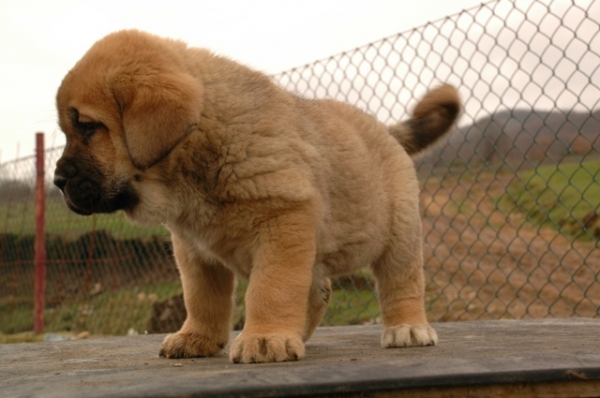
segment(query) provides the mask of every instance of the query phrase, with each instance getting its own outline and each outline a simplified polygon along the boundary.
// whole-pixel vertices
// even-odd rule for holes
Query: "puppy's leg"
[[[221,352],[228,342],[232,319],[233,297],[235,282],[233,273],[217,262],[209,262],[199,256],[195,250],[189,248],[173,234],[173,246],[182,281],[187,317],[180,330],[176,333],[167,335],[162,344],[160,351],[160,356],[170,358],[183,358],[215,356]]]
[[[373,265],[373,269],[379,295],[379,302],[384,324],[384,331],[380,343],[385,347],[402,347],[435,345],[438,340],[436,332],[427,322],[424,304],[424,283],[422,249],[422,236],[417,199],[404,199],[404,201],[398,201],[393,220],[391,242],[381,258]]]
[[[329,278],[325,277],[321,277],[319,278],[314,278],[310,290],[309,295],[308,310],[305,329],[303,335],[303,341],[307,341],[311,336],[315,329],[320,323],[326,311],[332,293],[331,282]]]
[[[297,210],[276,216],[261,224],[245,301],[246,307],[246,321],[243,331],[233,342],[230,349],[230,358],[234,363],[276,362],[298,360],[304,356],[304,346],[303,339],[305,329],[309,290],[311,285],[316,246],[315,239],[314,212]]]

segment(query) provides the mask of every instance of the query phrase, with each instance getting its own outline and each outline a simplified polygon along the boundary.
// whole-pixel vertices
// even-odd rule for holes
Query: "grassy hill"
[[[505,212],[509,212],[516,208],[525,214],[528,221],[538,225],[549,226],[564,234],[577,239],[592,240],[600,240],[600,159],[581,163],[574,163],[546,166],[527,171],[519,172],[499,201],[499,205]]]

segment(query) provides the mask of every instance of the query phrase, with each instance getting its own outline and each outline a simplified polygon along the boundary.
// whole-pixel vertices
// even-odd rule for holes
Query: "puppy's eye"
[[[105,128],[104,124],[100,122],[80,122],[78,121],[76,125],[77,129],[80,133],[86,137],[88,137],[94,134],[97,130]]]
[[[76,108],[70,108],[70,112],[71,122],[76,131],[81,134],[84,138],[88,138],[101,129],[106,130],[106,126],[102,123],[94,120],[87,116],[80,114]]]

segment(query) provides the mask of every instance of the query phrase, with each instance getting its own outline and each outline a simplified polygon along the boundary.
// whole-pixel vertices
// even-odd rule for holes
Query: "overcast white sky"
[[[57,128],[54,101],[55,92],[64,75],[95,41],[112,31],[128,28],[137,28],[165,36],[181,39],[195,46],[205,47],[268,73],[276,73],[326,57],[424,24],[478,5],[482,0],[421,0],[413,3],[396,0],[312,0],[194,1],[174,0],[152,1],[106,0],[93,2],[68,0],[0,0],[0,163],[34,154],[34,132],[45,131],[47,147],[63,144],[63,137]]]

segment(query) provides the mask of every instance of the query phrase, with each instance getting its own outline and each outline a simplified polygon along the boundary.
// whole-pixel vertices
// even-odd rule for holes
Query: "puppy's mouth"
[[[111,213],[120,210],[126,210],[135,207],[140,200],[131,185],[125,182],[117,183],[99,183],[88,177],[79,174],[65,176],[65,172],[58,167],[55,172],[54,184],[61,190],[65,202],[69,209],[78,214],[83,215],[90,215],[96,213]]]
[[[89,215],[93,214],[93,211],[85,209],[83,209],[74,204],[75,203],[71,201],[69,196],[63,191],[63,198],[65,203],[70,210],[80,215],[88,216]]]
[[[90,215],[96,213],[112,213],[121,210],[128,210],[138,205],[139,199],[133,190],[127,187],[115,191],[114,189],[102,190],[100,187],[90,188],[90,184],[83,184],[72,188],[68,185],[62,190],[63,198],[67,206],[74,212],[81,215]]]

